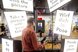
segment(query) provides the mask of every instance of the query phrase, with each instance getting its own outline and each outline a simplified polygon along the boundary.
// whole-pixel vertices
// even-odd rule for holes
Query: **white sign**
[[[62,6],[72,0],[47,0],[49,6],[50,12],[51,12]]]
[[[20,10],[30,11],[33,12],[33,0],[3,0],[3,6],[5,9],[9,9]]]
[[[54,29],[54,33],[63,35],[70,36],[71,28],[72,21],[73,17],[73,13],[75,13],[73,11],[69,11],[57,10],[56,18],[55,22],[54,26],[55,24]]]
[[[10,40],[2,38],[2,52],[13,52],[13,40]]]
[[[78,39],[65,39],[64,51],[62,52],[77,52],[78,40]]]
[[[22,35],[22,31],[27,25],[27,19],[26,12],[22,11],[17,11],[15,12],[4,12],[8,25],[10,30],[11,36],[12,38],[17,37]]]

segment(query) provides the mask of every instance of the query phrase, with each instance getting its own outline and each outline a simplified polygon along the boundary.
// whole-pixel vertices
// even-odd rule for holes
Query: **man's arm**
[[[35,32],[32,32],[30,36],[32,43],[34,50],[37,50],[41,48],[41,44],[40,46],[38,42],[37,43],[37,38]]]

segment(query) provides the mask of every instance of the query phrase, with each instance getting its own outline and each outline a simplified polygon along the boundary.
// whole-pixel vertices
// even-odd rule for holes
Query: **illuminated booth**
[[[44,52],[64,52],[68,51],[73,52],[71,51],[76,52],[77,48],[76,50],[78,40],[76,39],[66,39],[62,40],[63,37],[62,36],[66,36],[66,37],[70,36],[71,28],[71,26],[72,22],[71,24],[73,17],[73,13],[74,13],[73,11],[61,10],[57,10],[58,9],[62,6],[63,6],[69,2],[71,3],[73,2],[70,2],[72,0],[47,0],[49,6],[49,10],[50,10],[48,17],[44,16],[45,19],[43,20],[37,20],[38,15],[37,12],[38,12],[43,15],[43,13],[41,13],[38,11],[37,11],[38,9],[44,12],[45,14],[46,12],[46,7],[44,8],[45,10],[42,9],[35,6],[34,7],[33,9],[33,0],[16,0],[18,1],[14,0],[7,0],[7,2],[4,0],[2,0],[4,9],[5,9],[3,12],[4,17],[5,17],[8,24],[8,25],[10,32],[10,39],[9,37],[7,38],[2,38],[2,52],[22,52],[22,44],[21,40],[14,39],[14,38],[22,35],[22,30],[26,27],[27,23],[27,17],[26,12],[28,12],[28,11],[32,13],[36,22],[36,33],[39,33],[41,39],[40,41],[41,43],[45,42],[46,44],[45,43],[45,48],[43,50],[39,50],[37,51]],[[52,41],[54,40],[52,39],[57,39],[53,36],[57,35],[58,37],[58,35],[61,36],[61,41],[58,43],[58,39],[56,43]],[[47,37],[42,38],[42,34],[42,33],[46,33],[47,35],[45,36]],[[56,16],[56,20],[54,21],[55,16],[54,16],[56,11],[56,9],[57,11]],[[51,23],[53,24],[48,25],[50,24],[48,24],[47,20]],[[50,30],[45,30],[48,28]],[[34,2],[34,4],[38,4],[36,3]],[[51,12],[53,13],[50,14],[50,12]],[[50,15],[52,16],[49,17],[49,15]],[[50,18],[49,20],[47,19]],[[38,0],[34,0],[36,1]],[[39,0],[41,1],[43,0]],[[63,9],[62,7],[61,9]],[[34,12],[33,10],[34,8]],[[46,24],[47,21],[47,25]],[[49,27],[47,26],[49,25]]]

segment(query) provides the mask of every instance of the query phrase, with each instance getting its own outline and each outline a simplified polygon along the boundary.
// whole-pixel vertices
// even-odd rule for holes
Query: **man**
[[[33,18],[29,18],[27,22],[28,24],[28,26],[23,30],[22,35],[22,44],[23,52],[32,52],[37,50],[41,48],[43,46],[39,45],[39,42],[38,44],[36,36],[33,26],[34,28],[34,19]]]

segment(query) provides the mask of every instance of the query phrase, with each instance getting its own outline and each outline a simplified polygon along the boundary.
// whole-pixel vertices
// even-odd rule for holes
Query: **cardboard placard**
[[[4,12],[6,18],[9,28],[11,35],[12,38],[17,37],[22,35],[22,31],[27,25],[27,19],[26,12],[24,11],[16,11],[14,12]]]
[[[6,39],[2,38],[2,52],[13,52],[13,40]]]
[[[57,34],[68,36],[70,36],[71,31],[71,27],[73,16],[74,12],[73,11],[69,11],[57,10],[56,18],[54,26],[54,31],[53,32]]]
[[[47,0],[49,7],[50,12],[51,12],[62,6],[67,3],[71,1],[72,0]]]
[[[20,10],[29,11],[33,12],[33,0],[9,0],[5,1],[7,0],[2,0],[3,2],[3,6],[5,9],[9,9]]]
[[[63,52],[77,52],[78,40],[78,39],[65,39],[65,43]]]

